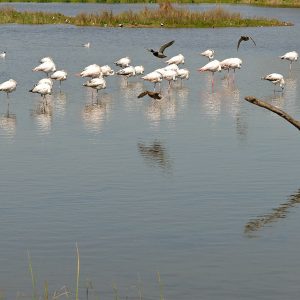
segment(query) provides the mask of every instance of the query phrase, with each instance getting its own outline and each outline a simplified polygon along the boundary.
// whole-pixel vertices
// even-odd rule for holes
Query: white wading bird
[[[100,66],[96,64],[93,64],[88,66],[78,75],[82,77],[87,77],[96,78],[102,75],[101,67]]]
[[[102,76],[106,77],[109,76],[113,76],[114,74],[114,70],[112,70],[110,66],[106,65],[103,66],[102,67],[101,65],[100,70],[102,74]]]
[[[278,83],[282,90],[283,91],[285,85],[285,81],[284,80],[283,75],[276,73],[273,73],[269,74],[261,78],[262,80],[266,80],[271,82],[276,86]],[[275,89],[274,87],[274,91],[275,93]]]
[[[181,79],[181,87],[182,85],[182,81],[183,79],[187,79],[188,81],[189,77],[189,73],[190,73],[188,69],[179,69],[177,72],[177,77]]]
[[[6,81],[1,84],[0,85],[0,91],[6,92],[7,94],[8,99],[9,97],[9,93],[14,92],[12,91],[16,90],[17,82],[13,79],[8,79],[10,80]]]
[[[209,61],[214,58],[214,53],[215,51],[211,49],[209,49],[201,53],[201,55],[206,57],[210,60]]]
[[[220,72],[221,70],[221,66],[220,61],[216,60],[212,60],[214,61],[211,61],[201,68],[197,70],[201,72],[203,72],[208,71],[212,73],[212,86],[214,86],[214,73],[218,71]]]
[[[96,89],[98,95],[98,91],[106,88],[106,82],[104,78],[103,77],[99,77],[97,78],[93,78],[88,81],[82,85],[88,87],[95,89]]]
[[[175,56],[166,61],[167,64],[169,65],[174,64],[178,65],[179,64],[184,64],[184,56],[181,54],[179,54]]]
[[[130,65],[131,61],[129,57],[125,57],[123,58],[122,58],[114,62],[114,64],[122,68],[128,67]]]
[[[50,57],[46,57],[41,59],[41,64],[31,70],[34,71],[41,71],[47,74],[47,77],[49,77],[49,73],[51,72],[55,72],[56,71],[56,67],[54,62]]]
[[[52,91],[52,85],[46,82],[41,82],[43,83],[39,83],[32,88],[29,92],[36,93],[40,94],[42,98],[43,96],[44,100],[47,94],[49,94],[50,95]]]
[[[136,75],[136,72],[134,67],[133,66],[130,66],[126,67],[116,72],[117,75],[120,75],[125,76],[127,84],[128,82],[128,78]]]
[[[49,77],[52,79],[59,81],[59,84],[61,88],[61,82],[67,79],[67,72],[63,70],[59,70],[55,72]]]
[[[281,59],[285,59],[290,61],[290,69],[291,71],[292,62],[297,61],[299,56],[299,54],[295,51],[291,51],[293,52],[288,52],[282,56],[280,56]]]
[[[162,74],[156,71],[152,71],[154,72],[149,73],[142,77],[143,80],[148,81],[154,83],[154,90],[155,92],[156,84],[161,82],[163,78]]]

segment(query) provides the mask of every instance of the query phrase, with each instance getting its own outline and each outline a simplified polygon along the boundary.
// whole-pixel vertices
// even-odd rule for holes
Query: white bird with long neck
[[[56,67],[54,62],[50,57],[46,57],[41,59],[41,64],[31,70],[34,71],[41,71],[47,74],[47,77],[49,77],[49,73],[51,72],[55,72],[56,71]]]
[[[78,75],[82,77],[87,77],[96,78],[102,75],[101,67],[100,66],[96,64],[93,64],[88,66]]]
[[[122,68],[129,67],[130,63],[131,63],[131,59],[129,57],[126,57],[122,58],[114,62],[114,64]]]
[[[0,84],[0,91],[6,92],[7,93],[7,97],[9,97],[9,93],[13,92],[15,89],[16,91],[17,83],[14,79],[9,79],[9,80],[4,82]]]
[[[170,70],[164,70],[166,69],[159,71],[156,72],[162,73],[161,74],[163,78],[164,79],[168,81],[168,90],[170,89],[171,85],[171,81],[176,81],[177,79],[177,73],[178,75],[177,71],[169,69]]]
[[[61,88],[61,82],[66,80],[67,78],[67,72],[63,70],[59,70],[55,72],[49,77],[52,79],[59,81],[59,84]]]
[[[276,73],[272,73],[270,74],[269,74],[261,78],[262,80],[266,80],[271,82],[276,86],[278,83],[282,90],[283,91],[285,85],[285,81],[283,75]],[[274,91],[275,93],[275,89],[274,87]]]
[[[36,93],[40,94],[42,98],[43,97],[45,100],[46,95],[51,94],[52,90],[52,85],[46,82],[41,82],[43,83],[39,83],[32,88],[29,92]]]
[[[112,70],[110,66],[106,65],[102,66],[100,68],[102,75],[102,76],[106,77],[109,76],[113,76],[114,74],[114,70]]]
[[[181,54],[179,54],[175,56],[166,61],[167,64],[169,65],[174,64],[178,65],[180,64],[184,64],[184,56]]]
[[[229,58],[220,62],[221,68],[229,71],[231,68],[235,73],[235,69],[240,69],[242,64],[242,60],[238,58]]]
[[[130,66],[126,67],[116,72],[117,75],[120,75],[125,77],[126,78],[126,82],[128,85],[128,78],[136,75],[136,72],[134,67],[133,66]]]
[[[154,72],[149,73],[142,77],[143,80],[148,81],[154,83],[154,90],[155,92],[156,84],[161,82],[163,78],[162,74],[156,71],[152,71]]]
[[[85,83],[84,82],[83,86],[90,87],[97,90],[97,94],[99,90],[107,88],[106,87],[106,82],[104,78],[103,77],[99,77],[97,78],[93,78]]]
[[[214,55],[215,51],[211,49],[207,49],[207,50],[201,53],[201,55],[206,57],[210,60],[209,61],[213,59],[214,57]]]
[[[177,72],[177,77],[181,79],[181,86],[182,84],[182,80],[184,79],[188,80],[189,79],[189,75],[190,73],[188,69],[179,69]]]
[[[214,61],[211,61],[197,71],[202,72],[208,71],[212,73],[212,86],[214,86],[214,73],[218,71],[219,73],[221,70],[221,66],[220,61],[216,60],[212,60]]]
[[[285,53],[283,56],[280,56],[281,59],[285,59],[289,61],[290,61],[290,69],[291,71],[292,64],[293,62],[298,60],[299,55],[296,51],[293,51]]]

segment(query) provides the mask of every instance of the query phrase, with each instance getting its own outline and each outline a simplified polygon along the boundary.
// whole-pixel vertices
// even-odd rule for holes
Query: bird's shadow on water
[[[148,144],[142,141],[137,142],[137,147],[138,151],[142,157],[143,157],[146,164],[151,167],[157,167],[166,172],[170,173],[172,169],[172,162],[166,148],[162,142],[158,140],[154,140],[154,141]]]
[[[268,213],[262,215],[250,220],[244,227],[244,233],[249,237],[253,237],[257,231],[258,231],[264,228],[264,227],[281,219],[286,218],[291,209],[300,204],[300,188],[296,193],[292,194],[289,196],[287,201],[281,204],[277,207],[272,209],[272,211]]]

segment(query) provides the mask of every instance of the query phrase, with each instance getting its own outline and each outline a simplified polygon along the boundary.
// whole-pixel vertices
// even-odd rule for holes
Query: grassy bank
[[[217,3],[238,4],[244,4],[261,6],[278,7],[289,7],[300,8],[300,0],[170,0],[170,2],[175,3],[185,4],[190,3],[200,4],[207,3]],[[78,3],[129,3],[127,4],[136,3],[159,3],[163,1],[159,0],[0,0],[0,2],[55,2]]]
[[[238,13],[234,13],[227,11],[220,7],[217,7],[211,10],[203,12],[197,12],[175,7],[169,3],[161,3],[157,9],[150,9],[146,7],[142,10],[137,12],[129,11],[123,12],[118,14],[114,14],[110,11],[100,11],[97,13],[87,14],[89,13],[81,13],[72,18],[59,13],[37,12],[20,12],[10,7],[3,7],[0,11],[0,23],[35,24],[61,24],[66,23],[81,26],[105,26],[114,27],[122,24],[126,27],[160,27],[162,22],[166,28],[187,28],[230,27],[265,26],[275,26],[292,25],[275,19],[257,18],[244,18]]]

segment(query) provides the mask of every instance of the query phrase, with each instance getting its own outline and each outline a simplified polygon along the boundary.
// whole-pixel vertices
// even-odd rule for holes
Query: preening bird
[[[250,36],[241,36],[238,42],[237,47],[237,52],[242,41],[247,41],[252,40],[252,41],[256,47],[256,44],[252,37]]]
[[[133,66],[129,66],[127,67],[122,69],[116,72],[117,75],[121,75],[126,77],[127,80],[128,78],[136,75],[136,72],[134,67]]]
[[[61,82],[67,79],[67,72],[63,70],[59,70],[55,72],[49,77],[52,79],[59,81],[60,86],[61,86]]]
[[[114,64],[122,68],[128,67],[130,65],[131,61],[132,60],[128,57],[124,57],[114,62]]]
[[[41,64],[31,70],[34,71],[41,71],[47,74],[47,76],[48,76],[50,72],[54,72],[56,71],[56,67],[54,62],[51,58],[47,57],[41,59]]]
[[[271,82],[276,86],[278,83],[282,90],[283,91],[285,85],[285,81],[284,80],[283,75],[276,73],[273,73],[269,74],[261,78],[262,80],[266,80]],[[275,93],[275,88],[274,91]]]
[[[299,54],[295,51],[290,51],[292,52],[288,52],[282,56],[280,56],[281,59],[285,59],[290,61],[290,71],[291,69],[292,62],[297,61],[299,56]]]
[[[174,64],[178,65],[179,64],[184,64],[184,56],[181,54],[179,54],[175,56],[166,61],[167,64],[169,65]]]
[[[171,46],[175,41],[173,41],[175,40],[171,41],[163,45],[158,49],[160,50],[146,49],[150,52],[155,56],[159,58],[164,58],[168,56],[164,55],[164,52],[166,48]]]
[[[221,70],[221,66],[220,61],[216,60],[212,60],[214,61],[211,61],[201,68],[197,70],[200,72],[203,72],[208,71],[212,73],[212,87],[214,84],[214,73],[218,71],[220,72]]]
[[[99,90],[107,88],[106,87],[106,82],[104,78],[103,77],[99,77],[97,78],[93,78],[85,83],[84,82],[83,86],[90,87],[97,90],[97,94]]]
[[[151,91],[146,90],[146,91],[143,92],[138,95],[138,98],[141,98],[147,95],[152,98],[158,100],[160,100],[162,97],[160,93],[159,92]]]
[[[100,76],[101,74],[102,76],[101,68],[100,66],[96,64],[94,64],[87,66],[79,75],[79,76],[84,77],[90,77],[95,78]]]
[[[156,71],[152,71],[154,72],[149,73],[142,77],[143,80],[148,81],[154,83],[154,89],[155,91],[156,84],[161,82],[163,78],[162,74]]]
[[[210,60],[209,61],[214,58],[214,55],[215,51],[211,49],[207,49],[207,50],[201,53],[201,55],[206,57]]]
[[[102,66],[100,68],[102,75],[103,76],[105,77],[114,75],[114,70],[112,70],[110,66],[106,65]]]
[[[17,82],[13,79],[9,79],[9,80],[4,82],[1,84],[0,85],[0,91],[6,92],[7,93],[7,97],[9,97],[9,93],[14,92],[12,91],[16,90]]]

